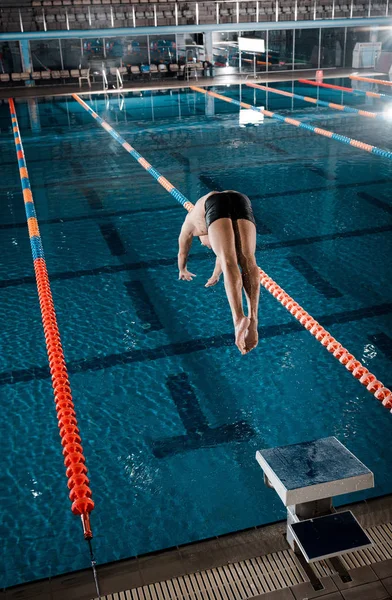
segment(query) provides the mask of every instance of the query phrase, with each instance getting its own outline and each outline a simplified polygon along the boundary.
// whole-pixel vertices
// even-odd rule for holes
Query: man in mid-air
[[[256,225],[249,197],[235,191],[229,190],[220,192],[212,192],[199,199],[184,221],[179,238],[178,268],[180,280],[191,281],[195,275],[187,270],[187,259],[194,236],[199,237],[202,244],[213,250],[216,256],[215,270],[205,286],[209,287],[217,283],[222,272],[224,276],[224,284],[233,319],[235,331],[235,343],[242,354],[246,354],[258,345],[258,310],[260,287],[260,276],[255,257],[256,241]],[[244,315],[242,293],[243,288],[247,299],[248,315]]]

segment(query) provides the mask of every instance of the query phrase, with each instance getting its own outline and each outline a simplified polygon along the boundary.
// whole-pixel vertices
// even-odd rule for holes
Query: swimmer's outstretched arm
[[[216,284],[219,280],[222,273],[222,269],[221,264],[218,257],[216,259],[215,267],[211,277],[210,277],[205,285],[205,287],[210,287]]]
[[[191,281],[196,275],[188,271],[187,266],[187,261],[190,249],[192,244],[193,238],[193,227],[186,218],[182,227],[179,239],[178,267],[179,271],[179,280]]]

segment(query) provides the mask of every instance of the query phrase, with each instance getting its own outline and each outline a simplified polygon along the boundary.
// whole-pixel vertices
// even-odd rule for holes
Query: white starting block
[[[333,506],[333,497],[374,487],[373,473],[333,436],[314,441],[257,451],[256,458],[264,472],[264,480],[267,486],[275,490],[287,509],[287,540],[300,562],[315,590],[324,588],[309,563],[325,559],[329,559],[334,569],[345,582],[352,580],[338,556],[372,545],[371,541],[350,511],[336,512]]]

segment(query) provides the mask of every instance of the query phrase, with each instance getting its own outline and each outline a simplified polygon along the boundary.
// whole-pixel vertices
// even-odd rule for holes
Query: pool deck
[[[203,87],[225,85],[236,85],[247,82],[271,83],[275,82],[292,81],[302,78],[315,79],[316,70],[302,70],[268,73],[258,73],[256,79],[250,74],[242,74],[224,75],[213,77],[203,77],[198,79],[182,80],[174,78],[166,78],[143,81],[144,80],[124,81],[124,87],[120,90],[114,87],[103,91],[101,82],[92,83],[91,89],[86,86],[81,87],[74,83],[63,85],[54,84],[50,85],[0,87],[0,99],[5,99],[10,97],[19,98],[65,96],[75,93],[86,94],[117,94],[132,91],[167,90],[175,90],[187,88],[196,85]],[[324,79],[342,77],[347,77],[352,74],[360,72],[364,76],[377,76],[386,74],[369,70],[354,70],[350,68],[328,69],[324,71]]]
[[[315,592],[297,563],[285,539],[285,521],[178,547],[147,555],[98,566],[98,576],[103,600],[192,600],[228,600],[253,598],[261,600],[308,600],[319,597],[328,600],[386,600],[392,598],[392,495],[382,497],[345,506],[350,509],[375,542],[375,546],[370,550],[364,550],[347,555],[346,565],[352,578],[352,582],[344,584],[323,561],[314,564],[324,586],[324,590]],[[96,598],[95,589],[91,569],[80,571],[3,590],[0,594],[0,600],[91,600]]]

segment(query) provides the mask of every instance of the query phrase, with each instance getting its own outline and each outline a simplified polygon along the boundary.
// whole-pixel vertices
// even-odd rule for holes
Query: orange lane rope
[[[374,83],[387,86],[392,86],[392,81],[380,80],[373,78],[361,77],[363,76],[349,75],[350,79],[355,80],[357,80],[365,82]]]
[[[260,268],[260,281],[263,286],[326,348],[354,377],[388,409],[392,409],[392,391],[384,386],[376,377],[324,328]],[[105,121],[83,101],[76,94],[72,95],[86,111],[129,153],[143,166],[151,176],[167,189],[188,212],[195,206],[167,180],[131,146],[121,137],[115,129]],[[178,197],[172,193],[174,189],[179,193]],[[164,179],[169,185],[164,185],[160,179]]]
[[[93,536],[90,523],[90,514],[94,506],[81,442],[65,359],[62,347],[45,259],[34,204],[16,112],[15,105],[13,99],[9,99],[9,104],[22,190],[32,253],[43,326],[54,393],[60,437],[62,446],[70,499],[72,503],[71,509],[74,514],[81,517],[85,540],[90,541]]]

